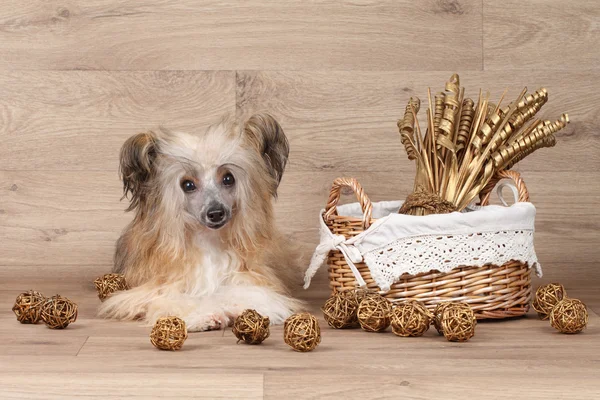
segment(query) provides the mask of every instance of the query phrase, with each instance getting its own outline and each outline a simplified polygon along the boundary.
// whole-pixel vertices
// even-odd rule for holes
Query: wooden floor
[[[10,309],[19,288],[26,287],[29,282],[16,282],[0,291],[0,399],[122,398],[127,396],[142,398],[162,397],[166,398],[371,399],[466,399],[470,398],[559,399],[594,399],[600,392],[598,373],[600,366],[600,296],[597,289],[566,288],[590,305],[589,327],[579,335],[562,335],[532,313],[521,319],[478,323],[475,337],[467,343],[449,343],[432,328],[422,338],[399,338],[388,331],[379,334],[353,330],[334,330],[326,326],[318,309],[319,300],[310,301],[312,310],[319,317],[322,328],[322,344],[310,353],[294,353],[282,340],[282,327],[273,327],[269,338],[260,346],[238,345],[230,330],[191,334],[180,352],[166,352],[155,349],[149,342],[149,328],[132,323],[106,321],[93,317],[99,301],[92,289],[77,290],[72,282],[48,282],[37,287],[50,294],[54,288],[80,304],[80,316],[76,323],[61,331],[50,330],[43,325],[23,325],[17,322]]]

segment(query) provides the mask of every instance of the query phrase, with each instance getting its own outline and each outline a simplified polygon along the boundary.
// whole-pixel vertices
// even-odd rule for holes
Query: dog
[[[300,270],[300,263],[296,251],[277,229],[274,220],[273,204],[289,155],[288,141],[279,123],[269,114],[255,114],[242,125],[227,117],[198,135],[159,130],[135,135],[125,142],[120,153],[120,172],[123,182],[124,197],[131,201],[126,211],[135,211],[135,216],[117,241],[113,272],[123,274],[131,289],[115,293],[100,306],[99,316],[121,320],[143,320],[150,325],[161,316],[178,316],[184,320],[189,331],[204,331],[224,328],[245,309],[251,308],[270,318],[271,323],[278,324],[304,306],[290,295],[290,283]]]

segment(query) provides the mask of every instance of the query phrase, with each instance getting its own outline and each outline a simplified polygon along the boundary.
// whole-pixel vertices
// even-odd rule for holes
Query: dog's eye
[[[194,182],[190,180],[184,180],[183,182],[182,180],[181,186],[182,190],[187,193],[192,192],[196,190],[196,186]]]
[[[235,183],[235,179],[231,173],[228,173],[223,176],[223,180],[222,181],[225,186],[230,186],[234,184]]]

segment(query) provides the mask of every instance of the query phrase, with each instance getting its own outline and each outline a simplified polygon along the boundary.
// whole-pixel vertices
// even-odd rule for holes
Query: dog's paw
[[[190,332],[199,332],[204,331],[219,330],[227,326],[228,320],[226,316],[217,314],[206,314],[208,315],[194,316],[190,317],[186,322],[187,330]]]

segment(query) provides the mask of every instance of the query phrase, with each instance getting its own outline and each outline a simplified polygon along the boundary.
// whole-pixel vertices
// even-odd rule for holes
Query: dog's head
[[[139,134],[128,139],[122,147],[120,165],[125,197],[131,199],[128,211],[137,209],[139,218],[156,218],[176,226],[180,222],[198,229],[217,230],[225,226],[239,214],[249,216],[254,213],[254,218],[266,218],[264,212],[270,213],[270,199],[275,197],[288,159],[289,148],[286,136],[277,121],[269,114],[255,114],[241,126],[229,120],[225,120],[199,135],[171,132],[164,130]]]

